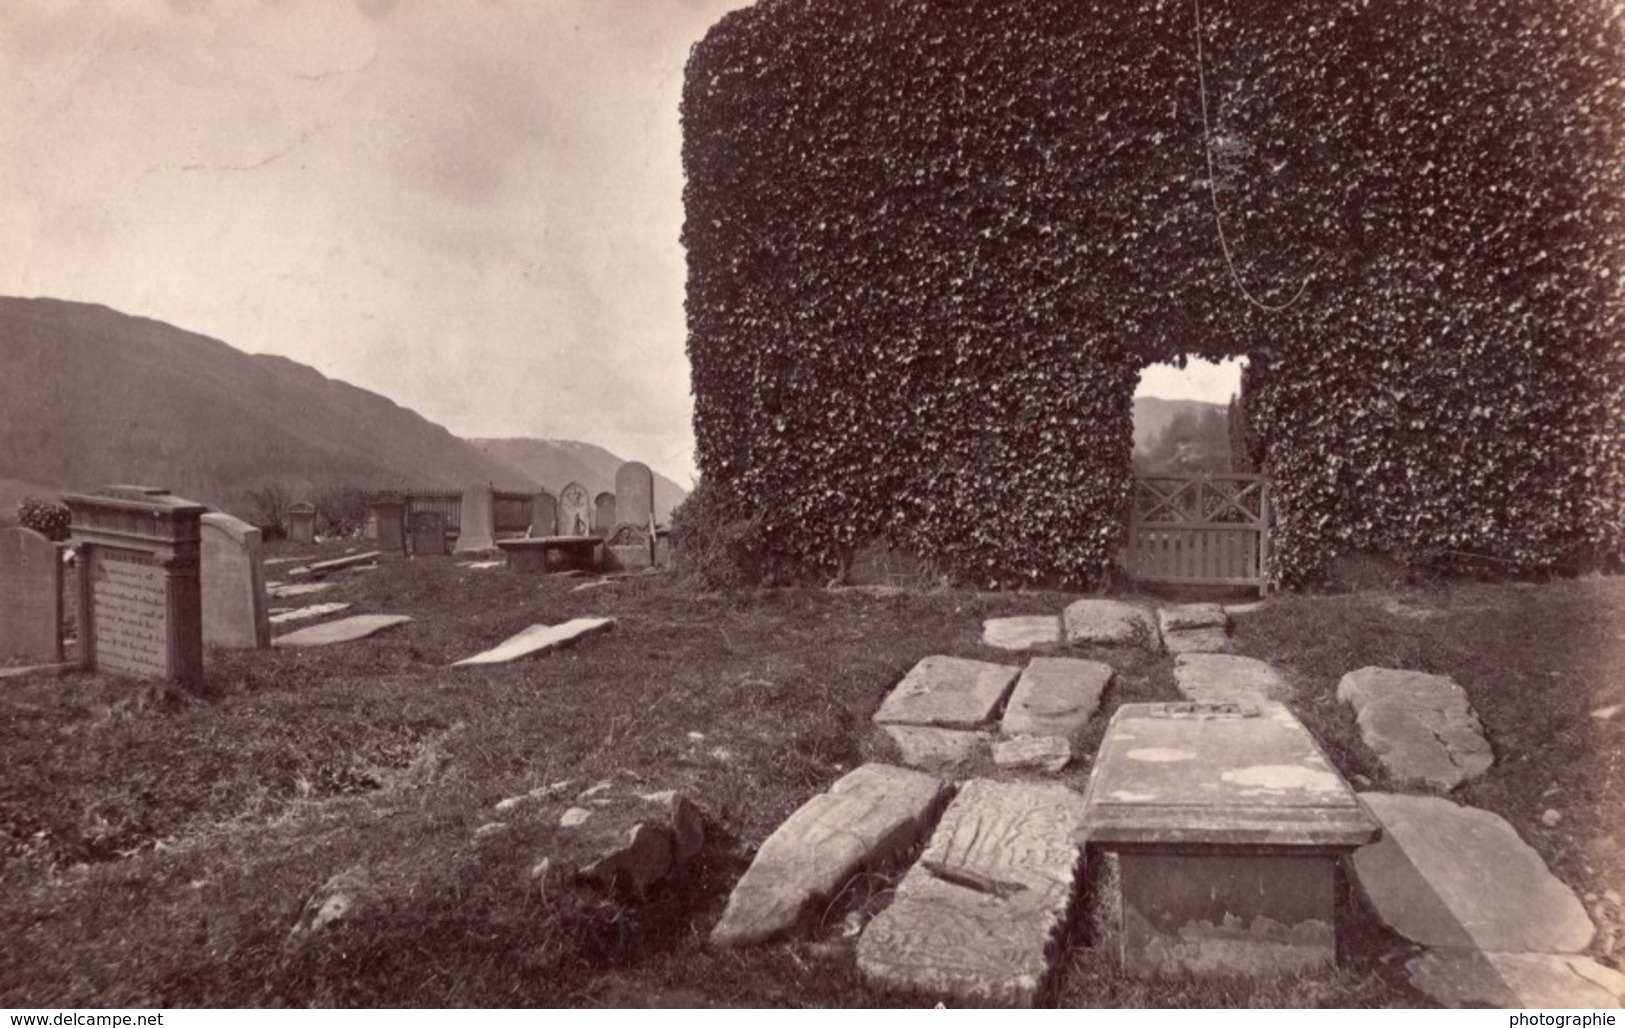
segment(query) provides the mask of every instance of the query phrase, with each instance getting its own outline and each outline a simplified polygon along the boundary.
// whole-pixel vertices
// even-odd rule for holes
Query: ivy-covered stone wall
[[[688,314],[698,460],[704,482],[759,519],[770,548],[805,568],[833,565],[840,548],[875,539],[905,544],[976,583],[1095,582],[1120,547],[1131,454],[1131,398],[1141,367],[1185,354],[1250,356],[1246,409],[1282,519],[1271,573],[1282,583],[1308,579],[1343,549],[1383,550],[1422,560],[1466,554],[1533,568],[1620,554],[1625,527],[1625,348],[1619,338],[1625,181],[1621,24],[1602,0],[1339,0],[1287,5],[1211,0],[1203,5],[1200,75],[1193,3],[1168,0],[763,0],[724,18],[692,52],[683,97]]]

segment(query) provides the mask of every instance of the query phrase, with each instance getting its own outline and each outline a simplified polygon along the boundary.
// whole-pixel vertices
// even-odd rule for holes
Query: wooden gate
[[[1136,581],[1190,585],[1249,586],[1266,593],[1271,513],[1267,479],[1259,475],[1237,474],[1135,475],[1128,529],[1127,564],[1130,577]]]

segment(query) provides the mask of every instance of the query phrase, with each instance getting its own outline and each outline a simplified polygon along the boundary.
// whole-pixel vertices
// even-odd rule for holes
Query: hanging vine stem
[[[1201,111],[1203,123],[1203,143],[1207,169],[1208,189],[1222,252],[1231,277],[1240,292],[1247,301],[1262,310],[1273,313],[1288,309],[1302,297],[1320,260],[1319,256],[1292,297],[1279,304],[1268,304],[1254,297],[1242,280],[1234,261],[1232,250],[1224,229],[1216,185],[1212,138],[1205,81],[1204,58],[1202,43],[1202,18],[1200,0],[1192,0],[1195,24],[1197,65]]]

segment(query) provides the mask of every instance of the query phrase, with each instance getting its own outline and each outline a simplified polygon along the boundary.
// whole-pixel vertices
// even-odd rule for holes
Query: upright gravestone
[[[616,499],[615,494],[608,492],[602,492],[594,498],[593,517],[593,534],[603,537],[608,537],[614,529],[616,521]]]
[[[445,523],[443,514],[437,511],[418,511],[411,515],[411,531],[412,551],[414,556],[442,556],[446,553],[445,542]]]
[[[532,537],[547,537],[557,534],[558,516],[558,501],[550,492],[543,490],[534,495],[532,507],[532,520],[530,533]]]
[[[207,508],[169,494],[167,490],[117,485],[94,495],[70,494],[62,497],[72,513],[71,536],[79,551],[80,662],[84,666],[143,677],[167,678],[195,688],[202,682],[202,626],[200,572],[200,520]]]
[[[0,659],[21,658],[34,662],[61,663],[63,659],[62,631],[62,572],[59,546],[43,535],[28,528],[17,527],[0,530]]]
[[[306,545],[314,544],[316,507],[307,502],[301,502],[288,507],[289,527],[289,537],[291,541]]]
[[[406,499],[398,494],[383,494],[373,500],[372,507],[375,520],[375,538],[379,551],[395,553],[404,552],[406,539],[405,528]]]
[[[493,488],[490,482],[473,484],[463,490],[461,507],[459,533],[453,553],[481,553],[495,549],[494,506]]]
[[[615,475],[616,521],[651,527],[651,535],[655,517],[652,471],[647,466],[639,462],[627,462],[620,466]]]
[[[211,511],[200,518],[202,629],[205,643],[232,648],[264,648],[271,644],[262,558],[260,530],[227,514]]]
[[[593,515],[593,505],[587,490],[577,482],[570,482],[561,492],[559,498],[559,515],[558,534],[566,536],[586,536],[591,534]]]

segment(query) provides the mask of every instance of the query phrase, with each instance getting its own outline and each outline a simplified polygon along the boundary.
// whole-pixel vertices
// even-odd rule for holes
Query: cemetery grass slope
[[[210,699],[179,698],[110,675],[12,679],[0,693],[0,839],[6,888],[0,891],[0,1006],[884,1005],[923,999],[870,991],[853,971],[851,928],[884,905],[897,872],[866,874],[786,945],[714,951],[704,941],[757,844],[804,801],[860,762],[897,756],[868,720],[883,696],[917,659],[935,652],[1019,663],[979,643],[983,617],[1059,611],[1067,595],[940,592],[889,597],[800,589],[696,595],[665,574],[577,590],[580,580],[471,571],[448,560],[394,563],[343,578],[323,596],[353,603],[357,612],[408,613],[416,621],[368,640],[323,650],[208,653]],[[1571,886],[1596,894],[1621,886],[1625,863],[1601,842],[1621,835],[1620,785],[1609,776],[1621,724],[1588,716],[1619,691],[1597,646],[1625,629],[1625,585],[1608,579],[1520,590],[1499,586],[1420,594],[1405,600],[1443,613],[1405,618],[1364,597],[1285,598],[1242,621],[1237,642],[1289,670],[1303,691],[1296,708],[1344,771],[1386,786],[1331,694],[1342,671],[1390,660],[1457,675],[1483,716],[1500,762],[1463,797],[1507,816]],[[706,852],[648,895],[610,895],[532,878],[532,867],[560,846],[552,808],[529,803],[498,813],[497,802],[564,779],[584,786],[612,777],[687,792],[706,812]],[[1350,895],[1346,966],[1335,974],[1271,985],[1141,984],[1117,976],[1086,911],[1075,927],[1072,956],[1051,999],[1071,1005],[1397,1005],[1420,1001],[1402,981],[1407,946],[1366,919]],[[445,667],[534,623],[597,615],[617,618],[614,629],[554,655],[502,667]],[[1111,655],[1120,670],[1104,704],[1176,698],[1167,657]],[[351,911],[325,931],[295,933],[307,901],[335,877],[347,882]],[[1081,790],[1090,766],[1082,760],[1062,776]],[[1542,825],[1545,807],[1563,810],[1556,830]],[[1084,746],[1099,743],[1102,716]]]

